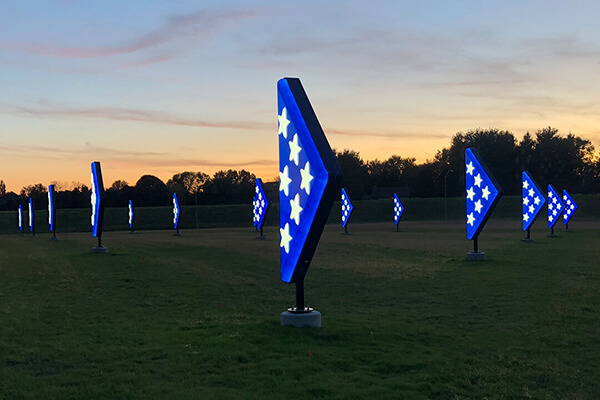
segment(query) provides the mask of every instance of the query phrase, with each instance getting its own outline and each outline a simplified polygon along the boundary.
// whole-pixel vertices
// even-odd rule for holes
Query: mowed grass
[[[600,399],[600,222],[573,221],[571,234],[557,228],[558,238],[549,238],[541,220],[532,233],[535,243],[522,243],[519,221],[490,220],[480,237],[480,249],[488,253],[486,262],[466,262],[472,243],[465,239],[463,222],[402,222],[398,233],[391,224],[353,224],[347,237],[337,225],[327,226],[306,279],[306,302],[323,313],[322,329],[280,327],[279,314],[294,303],[294,286],[280,282],[278,228],[267,227],[265,240],[256,240],[256,233],[246,228],[183,231],[181,237],[173,237],[172,231],[106,232],[103,242],[109,247],[109,255],[91,254],[95,240],[87,233],[61,234],[58,242],[49,241],[49,236],[2,235],[0,242],[0,398],[13,399],[150,399],[485,399]]]

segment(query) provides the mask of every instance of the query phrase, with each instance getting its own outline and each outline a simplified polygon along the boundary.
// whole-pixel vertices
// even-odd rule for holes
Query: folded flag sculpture
[[[467,148],[465,152],[466,176],[466,220],[467,239],[474,241],[474,251],[468,254],[468,259],[477,260],[485,259],[485,253],[479,251],[478,244],[478,237],[480,233],[501,196],[502,190],[489,170],[474,148]]]
[[[350,218],[352,214],[354,208],[352,203],[344,188],[341,188],[341,216],[342,226],[344,229],[346,234],[348,234],[347,226]]]
[[[560,197],[552,185],[548,185],[548,200],[547,198],[548,206],[548,227],[551,231],[549,235],[554,236],[554,227],[561,215],[565,208],[565,206]]]
[[[568,229],[568,224],[573,215],[573,213],[577,210],[578,206],[577,205],[566,190],[563,189],[563,200],[565,204],[565,206],[563,216],[563,225],[564,223],[566,229]]]
[[[19,203],[18,212],[18,224],[20,232],[23,233],[23,222],[22,211],[22,207]]]
[[[282,314],[282,324],[300,326],[305,323],[310,326],[316,326],[316,318],[310,322],[292,322],[299,320],[287,314],[309,313],[313,311],[304,304],[304,279],[333,204],[341,186],[342,172],[332,151],[301,83],[298,78],[283,78],[277,82],[278,96],[278,125],[280,192],[280,234],[281,280],[287,283],[296,283],[296,307],[292,307]],[[317,320],[320,327],[320,313]]]
[[[178,200],[177,194],[173,192],[173,218],[174,228],[176,231],[175,235],[178,236],[180,235],[179,230],[179,225],[181,210]]]
[[[107,248],[103,246],[101,241],[103,228],[105,190],[104,189],[101,167],[100,162],[96,161],[91,163],[91,217],[92,233],[98,240],[98,245],[92,248],[92,251],[96,253],[107,253]]]
[[[52,238],[56,240],[56,216],[55,193],[55,185],[48,185],[48,216],[49,228],[53,235]]]
[[[398,226],[401,218],[404,212],[404,208],[399,198],[395,192],[393,196],[394,208],[394,224],[396,225],[396,229],[398,230]]]
[[[256,229],[260,231],[260,236],[263,237],[263,227],[266,219],[265,218],[270,205],[266,197],[261,180],[258,177],[255,182],[255,194],[253,200],[253,224]]]
[[[131,233],[134,229],[134,208],[131,200],[129,200],[128,207],[128,222]]]
[[[32,198],[29,198],[28,210],[29,212],[29,227],[30,231],[34,236],[35,234],[35,225],[34,210],[33,205]]]
[[[528,241],[532,240],[530,234],[530,229],[534,222],[537,218],[543,206],[546,202],[545,196],[540,188],[527,172],[523,170],[522,175],[522,229],[527,232],[527,236],[523,241]]]

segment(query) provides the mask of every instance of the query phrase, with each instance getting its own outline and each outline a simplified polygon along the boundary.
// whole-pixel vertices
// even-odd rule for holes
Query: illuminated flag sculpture
[[[18,223],[19,229],[21,233],[22,235],[23,233],[23,224],[22,211],[22,207],[19,203],[18,212]]]
[[[91,250],[96,253],[107,253],[107,248],[102,246],[101,240],[103,227],[104,205],[105,192],[103,182],[100,162],[96,161],[91,163],[91,211],[92,235],[98,239],[98,245]]]
[[[173,193],[173,218],[174,228],[176,231],[175,235],[178,236],[180,235],[179,230],[179,223],[181,211],[180,207],[176,193]]]
[[[561,200],[561,198],[555,190],[552,185],[548,185],[548,227],[551,231],[550,235],[554,237],[554,227],[561,215],[565,207],[564,203]]]
[[[341,209],[342,213],[341,217],[342,225],[345,231],[345,234],[348,234],[347,225],[352,214],[353,210],[353,205],[351,201],[344,188],[341,188]]]
[[[342,171],[320,125],[300,80],[296,78],[284,78],[278,81],[278,126],[280,189],[280,233],[281,279],[287,283],[296,283],[296,306],[289,309],[287,313],[282,313],[282,325],[300,325],[292,314],[309,314],[312,310],[304,304],[304,279],[330,212],[341,185]],[[310,326],[320,326],[320,312],[317,322],[309,323]]]
[[[134,230],[134,208],[131,200],[129,200],[128,207],[128,225],[129,223],[130,232],[133,232]]]
[[[530,230],[531,227],[538,216],[542,208],[546,201],[542,191],[533,179],[529,175],[526,171],[522,171],[522,229],[527,232],[527,236],[523,241],[531,241]]]
[[[404,208],[399,198],[395,192],[393,197],[394,205],[394,224],[396,225],[397,231],[398,229],[399,223],[402,216],[404,212]]]
[[[465,152],[466,174],[466,217],[467,239],[474,241],[474,251],[468,254],[469,259],[476,260],[485,259],[485,253],[479,252],[478,245],[478,236],[488,219],[493,209],[501,197],[502,190],[476,150],[472,148],[467,148]]]
[[[50,232],[53,234],[52,239],[57,241],[56,233],[55,228],[56,230],[56,218],[55,195],[55,185],[49,185],[48,190],[48,219]]]
[[[34,212],[33,203],[31,198],[29,198],[29,210],[28,208],[29,214],[29,228],[31,233],[35,236],[35,227]]]
[[[270,206],[263,189],[262,182],[258,177],[255,182],[255,194],[253,200],[253,223],[256,229],[260,231],[260,237],[263,237],[263,228],[265,221],[267,212]]]
[[[563,190],[563,198],[565,205],[564,213],[563,214],[563,222],[564,224],[566,229],[568,229],[568,224],[573,214],[577,209],[578,207],[566,190]]]

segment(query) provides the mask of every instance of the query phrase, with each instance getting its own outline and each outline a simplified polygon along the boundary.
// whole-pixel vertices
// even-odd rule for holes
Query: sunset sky
[[[106,186],[121,178],[133,185],[142,174],[154,174],[166,182],[174,173],[190,170],[211,174],[220,169],[246,169],[267,180],[278,175],[276,81],[283,76],[300,77],[332,147],[359,151],[364,159],[384,159],[394,154],[426,161],[447,144],[454,132],[491,127],[510,130],[518,137],[549,125],[591,140],[600,149],[600,3],[593,1],[245,1],[166,1],[162,0],[40,1],[1,0],[0,5],[0,177],[13,192],[28,184],[79,181],[89,186],[90,162],[101,161]]]

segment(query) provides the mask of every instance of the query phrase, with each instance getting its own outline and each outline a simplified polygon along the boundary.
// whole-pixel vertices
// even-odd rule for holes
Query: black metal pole
[[[98,247],[102,247],[101,242],[101,234],[99,234],[98,237]]]
[[[397,223],[396,226],[396,231],[399,231],[399,223]]]
[[[479,252],[478,247],[478,236],[476,236],[473,241],[474,245],[474,252],[477,253]]]
[[[569,229],[568,226],[568,221],[565,225],[565,229],[568,230]]]
[[[530,239],[530,228],[528,228],[527,231],[527,239]]]
[[[296,311],[298,312],[302,312],[305,310],[304,295],[304,277],[301,278],[301,279],[296,282]]]
[[[346,225],[344,228],[345,230],[345,234],[348,234],[348,230]]]
[[[260,231],[260,236],[263,237],[263,229],[261,226]]]
[[[554,227],[552,227],[551,230],[551,235],[554,235]]]

